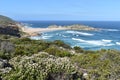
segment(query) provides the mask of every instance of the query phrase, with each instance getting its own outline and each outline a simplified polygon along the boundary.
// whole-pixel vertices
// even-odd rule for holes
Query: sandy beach
[[[30,28],[22,27],[22,31],[26,33],[30,36],[35,36],[44,32],[47,32],[59,30],[67,30],[68,28],[61,27],[55,28]]]
[[[50,26],[47,28],[35,28],[23,26],[22,27],[19,25],[23,33],[24,32],[27,34],[23,36],[34,36],[41,35],[41,33],[46,32],[54,31],[61,30],[79,30],[92,31],[96,31],[101,30],[96,28],[95,28],[82,25],[78,25],[64,26],[60,26],[54,25]]]

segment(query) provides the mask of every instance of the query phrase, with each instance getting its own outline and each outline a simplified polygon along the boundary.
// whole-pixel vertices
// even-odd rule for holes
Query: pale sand
[[[39,34],[43,32],[47,32],[59,30],[67,30],[69,28],[61,28],[63,27],[55,28],[30,28],[22,27],[22,31],[26,33],[30,36],[34,36]]]
[[[46,32],[54,31],[61,30],[72,30],[70,29],[75,30],[87,30],[85,31],[91,30],[89,31],[94,30],[92,31],[101,30],[99,29],[86,26],[83,26],[75,25],[71,27],[60,27],[56,26],[58,27],[54,26],[47,28],[34,28],[28,27],[28,28],[24,26],[22,27],[20,27],[23,33],[24,32],[27,34],[23,36],[34,36],[41,35],[41,33]],[[76,26],[77,26],[77,27],[76,28]]]

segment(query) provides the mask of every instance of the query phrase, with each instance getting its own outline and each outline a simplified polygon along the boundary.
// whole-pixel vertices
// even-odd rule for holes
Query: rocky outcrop
[[[1,51],[5,53],[3,54],[8,53],[6,54],[14,52],[15,48],[15,45],[8,41],[4,41],[0,40],[0,51]]]
[[[93,31],[100,30],[98,28],[94,28],[89,26],[81,25],[79,25],[75,24],[77,25],[66,26],[66,28],[68,28],[72,30],[84,30],[89,31]]]
[[[12,66],[9,64],[8,60],[0,59],[0,73],[7,73],[12,70]]]
[[[3,27],[5,26],[0,26],[0,34],[8,35],[20,37],[20,35],[19,28],[15,25],[13,26],[9,26]]]
[[[47,28],[65,28],[69,30],[80,30],[93,31],[97,31],[101,29],[97,28],[96,28],[88,26],[76,24],[75,25],[63,26],[52,25]]]
[[[73,80],[82,79],[77,72],[74,72],[70,74],[65,74],[64,72],[61,72],[57,73],[50,73],[48,74],[48,78],[45,80]]]
[[[20,33],[18,25],[17,26],[18,23],[11,19],[7,17],[3,16],[0,15],[0,34],[9,35],[13,36],[20,37]]]

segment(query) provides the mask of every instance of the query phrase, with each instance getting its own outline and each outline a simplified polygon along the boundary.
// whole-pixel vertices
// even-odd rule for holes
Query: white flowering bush
[[[32,56],[21,56],[23,57],[19,56],[14,58],[10,60],[11,65],[15,66],[14,67],[14,69],[9,73],[4,75],[3,78],[3,79],[8,80],[48,80],[49,74],[55,73],[54,74],[60,73],[64,73],[65,78],[66,77],[65,75],[71,74],[71,73],[76,71],[76,67],[72,65],[68,58],[66,57],[62,58],[56,57],[53,56],[43,52],[44,53],[35,54]]]

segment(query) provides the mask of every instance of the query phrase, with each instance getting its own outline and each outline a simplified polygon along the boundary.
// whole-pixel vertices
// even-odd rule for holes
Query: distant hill
[[[0,16],[0,35],[4,34],[2,35],[8,35],[13,36],[20,37],[20,33],[19,28],[17,25],[17,22],[8,17],[1,15]]]
[[[10,24],[15,24],[15,21],[8,17],[1,15],[0,16],[0,25],[6,25],[6,26]]]

